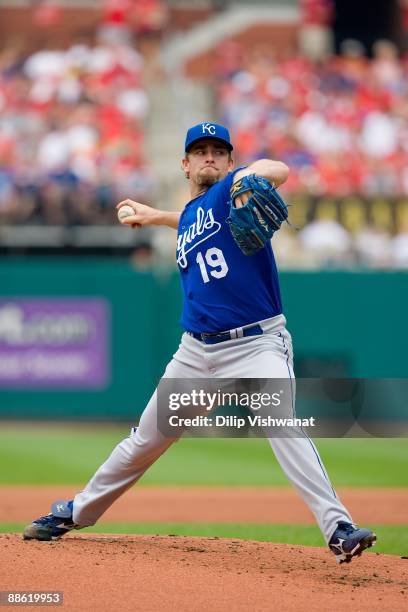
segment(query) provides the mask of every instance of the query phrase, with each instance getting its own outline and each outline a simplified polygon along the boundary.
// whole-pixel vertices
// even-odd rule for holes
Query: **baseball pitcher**
[[[187,132],[182,167],[190,188],[190,199],[181,213],[160,211],[129,199],[117,204],[118,211],[130,206],[130,214],[121,214],[122,222],[130,226],[167,225],[178,231],[176,257],[183,288],[182,326],[184,330],[179,347],[164,372],[164,377],[181,379],[214,378],[267,378],[294,379],[292,343],[283,313],[277,269],[270,239],[288,217],[288,209],[276,189],[287,180],[289,170],[283,162],[261,159],[244,168],[233,170],[232,146],[228,130],[221,125],[205,122],[192,127]],[[155,391],[131,435],[119,443],[82,491],[73,500],[55,502],[51,507],[51,513],[31,522],[24,531],[24,539],[48,540],[58,539],[70,530],[93,525],[118,497],[136,482],[175,440],[161,434],[157,426],[157,391]],[[347,562],[375,543],[377,537],[371,530],[357,527],[335,493],[314,442],[306,434],[288,438],[270,437],[269,442],[283,470],[313,513],[327,543],[339,563]]]

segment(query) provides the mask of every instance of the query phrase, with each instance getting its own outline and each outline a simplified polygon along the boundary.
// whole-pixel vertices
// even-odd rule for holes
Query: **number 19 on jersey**
[[[201,251],[197,254],[196,261],[199,265],[202,278],[204,283],[208,283],[211,280],[209,275],[217,279],[225,277],[228,272],[228,266],[224,257],[222,250],[215,247],[212,247],[206,251],[204,257]]]

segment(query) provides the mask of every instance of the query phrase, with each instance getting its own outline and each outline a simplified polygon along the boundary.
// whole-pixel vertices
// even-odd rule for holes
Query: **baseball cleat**
[[[67,501],[60,500],[53,503],[51,507],[51,513],[35,520],[24,529],[23,540],[34,540],[45,541],[56,540],[60,538],[72,529],[80,529],[72,520],[73,506],[73,500]]]
[[[329,542],[329,548],[334,554],[338,563],[349,563],[353,557],[361,555],[364,550],[372,546],[376,543],[376,536],[371,530],[364,528],[360,528],[348,522],[338,522],[338,526]]]

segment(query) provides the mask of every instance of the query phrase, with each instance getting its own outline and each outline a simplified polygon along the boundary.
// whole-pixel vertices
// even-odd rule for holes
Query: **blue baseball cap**
[[[218,140],[227,146],[229,151],[233,150],[228,129],[223,126],[214,123],[204,122],[192,127],[187,131],[185,145],[185,152],[187,152],[194,143],[200,140],[209,138]]]

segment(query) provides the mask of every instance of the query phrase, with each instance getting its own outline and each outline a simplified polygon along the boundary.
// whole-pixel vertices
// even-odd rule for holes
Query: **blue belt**
[[[206,344],[215,344],[234,339],[245,337],[261,335],[263,334],[263,330],[259,324],[255,324],[223,332],[215,333],[204,333],[186,332],[190,335],[196,339]]]

